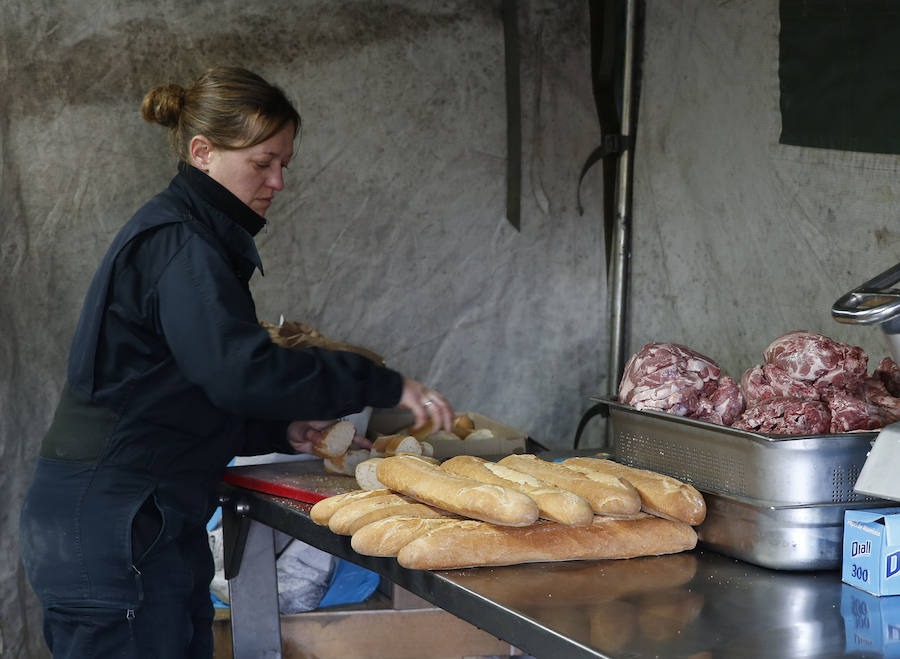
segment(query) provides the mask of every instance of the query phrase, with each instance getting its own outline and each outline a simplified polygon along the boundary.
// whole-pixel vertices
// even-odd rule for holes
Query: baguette
[[[350,529],[353,525],[354,521],[375,510],[390,506],[410,503],[410,499],[394,493],[358,500],[348,504],[335,511],[328,521],[328,526],[331,531],[338,534],[347,535],[351,533]]]
[[[384,485],[377,479],[376,468],[378,463],[385,458],[375,457],[364,460],[356,466],[354,475],[359,486],[364,490],[377,490],[386,489]]]
[[[350,476],[355,476],[356,467],[371,456],[368,449],[354,449],[348,451],[344,454],[333,458],[324,458],[323,465],[325,471],[332,474]]]
[[[386,458],[378,464],[376,472],[379,480],[392,490],[399,492],[419,501],[463,516],[502,525],[525,526],[535,523],[539,513],[537,504],[525,494],[506,487],[486,484],[449,473],[440,467],[418,457],[405,455]]]
[[[528,474],[565,490],[571,491],[585,499],[590,505],[594,512],[601,515],[618,516],[629,516],[639,513],[641,506],[640,497],[636,489],[626,480],[618,477],[595,473],[584,473],[557,463],[542,460],[531,454],[507,456],[499,461],[499,465]]]
[[[329,526],[334,532],[343,535],[351,535],[364,526],[377,521],[398,517],[420,518],[427,519],[447,518],[451,515],[421,503],[409,502],[404,502],[391,505],[378,506],[371,510],[339,524],[333,520],[339,515],[333,516]],[[332,522],[335,523],[332,529]]]
[[[565,459],[562,464],[568,467],[573,467],[581,471],[603,473],[627,479],[636,489],[640,496],[643,510],[657,516],[684,522],[694,526],[701,524],[706,517],[706,505],[702,494],[692,486],[674,478],[648,470],[631,467],[606,459],[583,457]]]
[[[506,486],[524,493],[534,500],[538,506],[540,516],[563,524],[585,526],[590,525],[593,519],[594,513],[589,503],[575,493],[561,489],[527,474],[510,469],[475,456],[459,455],[442,463],[441,467],[449,472],[485,483]]]
[[[355,426],[349,421],[339,421],[324,431],[322,440],[318,443],[313,445],[312,450],[315,455],[326,458],[335,458],[346,453],[350,447],[355,436],[356,432]]]
[[[475,526],[483,523],[473,520],[461,520],[448,517],[434,518],[393,517],[386,519],[378,520],[365,525],[352,534],[351,547],[358,553],[371,556],[395,557],[401,548],[413,540],[437,528],[448,525]]]
[[[389,435],[380,437],[373,442],[371,451],[373,457],[390,457],[396,455],[405,454],[422,455],[422,447],[419,441],[415,438],[404,433],[399,434]]]
[[[340,508],[358,500],[375,497],[384,496],[392,492],[388,489],[374,491],[356,490],[349,492],[328,497],[319,501],[312,506],[310,510],[310,517],[313,522],[320,525],[327,525],[330,518]]]
[[[637,519],[625,520],[597,516],[590,527],[564,526],[554,522],[542,521],[525,528],[512,528],[486,524],[464,528],[456,526],[439,527],[408,543],[398,552],[397,559],[401,566],[410,569],[454,569],[468,567],[510,565],[533,562],[597,559],[621,559],[639,556],[669,554],[691,549],[696,546],[697,536],[690,524],[644,515]]]

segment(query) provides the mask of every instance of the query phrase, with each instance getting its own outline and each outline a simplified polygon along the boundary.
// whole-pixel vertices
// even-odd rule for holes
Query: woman
[[[151,90],[141,106],[144,119],[169,127],[180,170],[167,189],[144,205],[117,235],[91,283],[73,342],[65,387],[52,424],[43,441],[34,478],[22,509],[21,542],[26,572],[44,607],[44,635],[55,657],[212,657],[212,610],[208,592],[213,566],[204,527],[216,505],[215,490],[225,465],[237,454],[309,452],[328,422],[368,406],[409,408],[420,425],[430,416],[436,427],[451,429],[453,410],[440,394],[356,354],[318,349],[288,350],[275,346],[257,320],[248,282],[255,269],[263,269],[252,238],[265,224],[264,215],[284,184],[282,171],[291,159],[301,118],[281,90],[251,72],[232,67],[209,70],[186,90],[174,84]]]

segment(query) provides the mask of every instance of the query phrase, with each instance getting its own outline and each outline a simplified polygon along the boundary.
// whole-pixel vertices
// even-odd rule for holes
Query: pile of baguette
[[[370,458],[357,465],[356,476],[361,489],[327,498],[314,505],[309,513],[315,523],[328,526],[335,533],[351,536],[351,547],[361,554],[396,558],[401,566],[411,569],[452,569],[468,567],[509,565],[532,562],[625,558],[676,553],[694,548],[698,539],[694,527],[705,519],[706,507],[702,496],[694,487],[667,476],[598,458],[575,457],[554,463],[529,454],[508,456],[496,462],[462,454],[440,463],[428,456],[403,454]]]

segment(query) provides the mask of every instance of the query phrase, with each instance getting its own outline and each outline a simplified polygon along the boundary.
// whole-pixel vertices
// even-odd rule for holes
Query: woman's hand
[[[401,397],[398,407],[411,410],[415,418],[414,428],[421,428],[429,418],[433,421],[433,431],[442,430],[451,432],[455,414],[452,407],[441,394],[419,382],[408,378],[404,378]]]
[[[314,446],[322,442],[325,431],[337,422],[333,420],[325,421],[295,421],[289,424],[287,431],[287,438],[292,447],[300,453],[312,453]],[[372,443],[362,435],[356,434],[354,438],[354,443],[361,448],[371,448]]]

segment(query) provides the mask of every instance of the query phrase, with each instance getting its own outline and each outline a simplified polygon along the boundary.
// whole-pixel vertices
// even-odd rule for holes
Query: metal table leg
[[[242,556],[239,566],[232,566],[232,573],[228,581],[230,600],[233,651],[235,659],[281,659],[282,655],[273,528],[240,516],[231,511],[230,519],[224,524],[237,524],[238,536],[243,535],[240,531],[246,528],[246,538],[242,552],[237,548],[237,555]],[[236,548],[231,548],[233,556]]]

